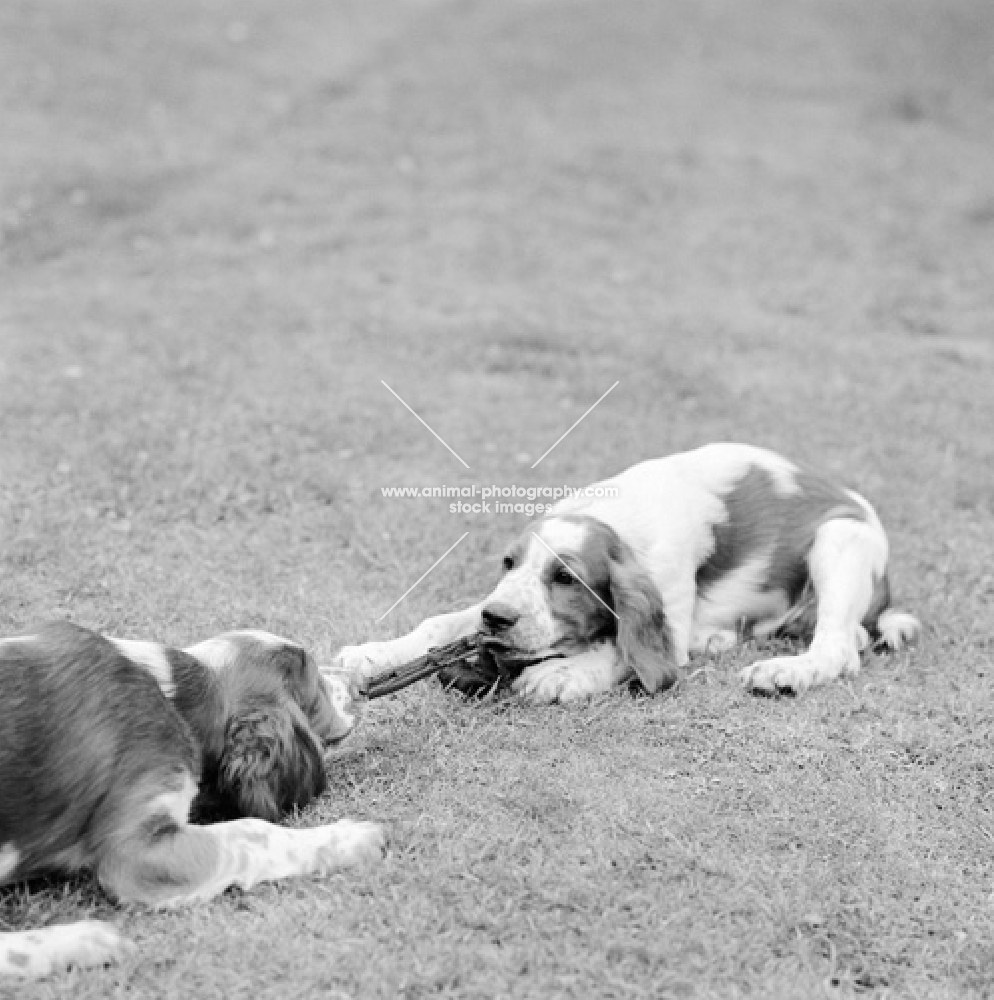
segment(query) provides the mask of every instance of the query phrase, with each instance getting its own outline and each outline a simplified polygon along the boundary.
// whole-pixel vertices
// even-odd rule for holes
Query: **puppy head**
[[[483,627],[509,647],[527,653],[553,652],[570,643],[579,644],[596,637],[597,630],[611,618],[609,601],[605,607],[606,590],[599,595],[593,576],[587,572],[583,556],[585,529],[581,520],[573,518],[551,518],[531,524],[507,551],[503,560],[504,576],[484,604],[481,614]],[[588,583],[590,590],[576,585],[579,578]]]
[[[610,526],[590,517],[552,517],[529,527],[507,553],[504,560],[505,575],[482,609],[483,627],[507,646],[525,652],[577,651],[599,638],[614,637],[620,654],[648,691],[654,692],[674,682],[676,674],[671,649],[671,636],[659,592],[628,546]]]
[[[232,689],[241,697],[249,697],[253,691],[271,691],[276,687],[281,688],[300,709],[316,737],[324,743],[337,743],[351,732],[355,719],[348,711],[348,701],[331,681],[321,673],[312,656],[296,642],[259,630],[241,630],[223,634],[185,650],[212,669],[225,688]]]
[[[245,630],[219,636],[186,650],[210,669],[220,694],[224,724],[223,739],[219,740],[216,793],[240,814],[273,820],[289,809],[303,805],[326,789],[322,745],[342,740],[351,730],[355,719],[345,711],[329,680],[322,676],[312,657],[299,644],[265,632]]]

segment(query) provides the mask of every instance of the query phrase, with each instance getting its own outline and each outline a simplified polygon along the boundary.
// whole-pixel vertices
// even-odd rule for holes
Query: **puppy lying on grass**
[[[149,643],[110,639],[65,622],[46,626],[34,635],[0,641],[0,885],[47,873],[90,869],[113,898],[163,908],[205,901],[234,885],[247,889],[262,881],[322,873],[381,859],[387,839],[378,824],[345,820],[312,829],[287,829],[267,822],[319,795],[326,783],[321,747],[344,737],[352,729],[346,686],[320,674],[311,657],[298,645],[263,632],[231,632],[182,651]],[[73,965],[83,967],[114,962],[132,947],[113,926],[98,920],[0,934],[0,976],[40,977]],[[190,824],[191,807],[202,788],[210,808],[245,817],[207,827]]]
[[[442,677],[467,690],[504,676],[524,699],[535,704],[581,700],[636,678],[650,694],[672,685],[691,654],[725,650],[744,638],[790,636],[810,643],[802,654],[759,660],[741,672],[744,685],[759,692],[801,691],[859,671],[861,652],[869,646],[897,651],[916,638],[921,627],[913,615],[890,608],[888,539],[874,508],[861,495],[803,469],[771,451],[726,442],[644,462],[560,501],[544,518],[531,525],[505,552],[503,577],[488,598],[464,610],[427,619],[411,633],[391,640],[344,647],[336,657],[341,669],[372,681],[436,648],[476,634],[505,670],[479,670],[479,664],[444,671]]]

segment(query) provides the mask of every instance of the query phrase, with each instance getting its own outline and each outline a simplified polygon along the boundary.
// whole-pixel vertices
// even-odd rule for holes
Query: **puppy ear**
[[[673,653],[672,636],[660,593],[646,571],[639,564],[630,548],[618,538],[616,547],[612,546],[609,559],[609,580],[615,611],[618,616],[616,644],[623,662],[632,669],[647,692],[653,694],[672,685],[677,680],[677,668]]]
[[[228,720],[218,771],[219,790],[236,805],[239,815],[259,818],[274,822],[285,812],[304,805],[325,790],[327,778],[319,745],[296,706],[273,704],[246,709]]]
[[[304,707],[313,701],[317,693],[319,678],[319,671],[313,659],[303,648],[289,645],[281,651],[279,667],[285,683],[293,698],[299,706]]]

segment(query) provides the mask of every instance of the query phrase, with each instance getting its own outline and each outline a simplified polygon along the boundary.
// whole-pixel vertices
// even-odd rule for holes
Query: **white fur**
[[[444,645],[477,632],[480,627],[480,613],[485,602],[481,602],[466,609],[426,619],[412,632],[391,641],[376,641],[354,646],[343,646],[334,657],[330,670],[345,673],[353,679],[360,690],[364,690],[366,683],[382,673],[391,670],[423,655],[432,647]]]
[[[554,518],[539,524],[538,536],[548,547],[557,552],[564,551],[578,552],[582,548],[586,535],[586,527],[581,523]],[[543,555],[538,548],[531,546],[529,552],[534,552],[540,565],[544,565],[548,560],[548,554]]]
[[[111,925],[102,921],[84,921],[67,924],[54,925],[34,930],[0,933],[0,976],[28,979],[43,978],[72,967],[87,968],[116,963],[134,951],[134,946]]]
[[[108,640],[114,644],[124,656],[145,668],[157,682],[165,697],[172,699],[175,693],[175,685],[170,664],[163,648],[159,643],[136,640],[120,639],[107,636]]]
[[[283,637],[258,629],[242,629],[234,632],[226,633],[226,635],[236,637],[241,636],[255,641],[271,648],[280,648],[286,645],[296,645]]]
[[[172,898],[162,898],[155,904],[157,908],[169,908],[207,901],[233,885],[246,891],[263,882],[299,876],[330,873],[344,868],[377,862],[383,859],[387,843],[383,827],[371,822],[344,820],[318,827],[288,829],[259,819],[247,818],[201,828],[217,847],[218,861],[211,878],[203,882],[192,891],[186,890]]]
[[[292,646],[296,644],[284,638],[262,630],[252,629],[243,629],[224,633],[184,649],[186,653],[190,654],[215,671],[226,669],[236,661],[239,654],[239,639],[247,639],[270,648],[279,648],[287,645]]]
[[[0,849],[0,886],[4,883],[11,874],[15,871],[20,857],[20,853],[14,843],[4,843]]]
[[[350,675],[342,671],[321,667],[321,676],[333,707],[339,717],[341,729],[331,734],[331,739],[341,740],[350,733],[356,724],[360,710],[359,693]]]
[[[525,669],[513,684],[513,690],[533,704],[563,703],[585,699],[612,689],[626,677],[627,669],[621,662],[616,645],[612,642],[601,642],[591,649],[571,657],[544,660]]]
[[[881,640],[886,647],[893,651],[897,651],[916,641],[920,637],[921,626],[918,620],[910,614],[892,609],[888,609],[881,614],[877,624]]]
[[[525,552],[520,564],[506,574],[492,593],[487,602],[508,604],[520,613],[520,618],[508,632],[508,636],[520,649],[546,650],[562,637],[560,625],[552,616],[544,580],[558,553],[572,551],[582,543],[583,532],[578,525],[560,522],[543,526],[543,541],[531,534],[527,537]],[[558,544],[556,548],[544,538],[554,538]]]
[[[182,650],[192,656],[207,666],[210,670],[219,671],[231,666],[237,659],[238,649],[236,644],[227,638],[219,636],[201,642],[192,646],[186,647]]]
[[[734,632],[742,618],[766,620],[771,628],[788,611],[788,600],[782,590],[764,590],[763,585],[766,581],[769,568],[769,555],[763,553],[746,562],[723,577],[698,598],[695,609],[692,652],[706,652],[715,633]],[[753,631],[763,631],[761,627]]]

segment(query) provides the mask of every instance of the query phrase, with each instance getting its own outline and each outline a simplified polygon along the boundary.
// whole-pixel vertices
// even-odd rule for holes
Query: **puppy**
[[[741,672],[745,686],[761,692],[800,691],[859,671],[861,652],[873,641],[883,648],[897,650],[917,636],[920,625],[912,615],[889,608],[888,539],[873,507],[858,494],[807,471],[773,452],[741,444],[717,444],[643,463],[558,502],[548,516],[529,527],[504,555],[504,576],[489,597],[463,611],[431,618],[400,639],[343,648],[336,658],[339,667],[370,679],[422,655],[429,649],[479,631],[508,662],[522,665],[513,687],[531,703],[565,702],[595,695],[634,678],[651,694],[672,684],[691,654],[725,650],[743,638],[791,635],[810,642],[806,653],[757,661]]]
[[[208,826],[191,826],[189,816],[205,761],[215,768],[219,785],[236,810],[271,815],[305,800],[324,786],[316,741],[341,729],[332,700],[297,647],[266,635],[238,633],[207,642],[187,653],[109,639],[67,623],[57,623],[28,636],[0,641],[0,885],[47,873],[91,869],[104,889],[116,900],[168,907],[204,901],[235,885],[247,889],[262,881],[333,871],[382,858],[386,839],[379,825],[345,820],[312,829],[285,829],[254,817]],[[95,920],[0,935],[0,976],[40,977],[71,965],[90,966],[118,960],[131,946],[112,926]],[[275,721],[267,713],[267,698],[278,705]]]

